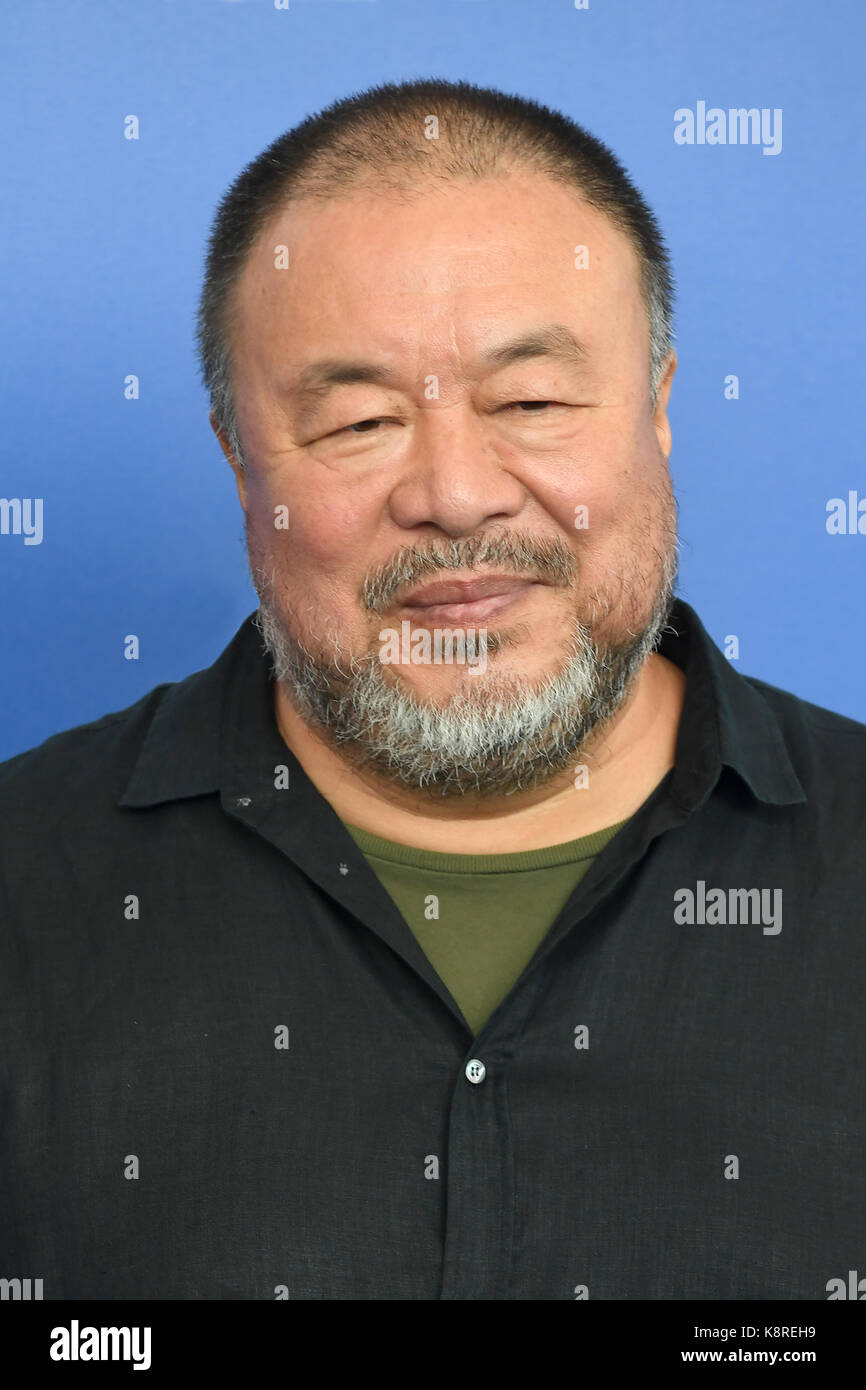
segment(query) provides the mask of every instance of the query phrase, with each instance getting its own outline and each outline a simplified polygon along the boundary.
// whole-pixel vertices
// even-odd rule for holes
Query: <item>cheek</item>
[[[361,504],[346,490],[335,496],[334,490],[311,484],[307,489],[270,483],[251,491],[248,500],[248,513],[259,543],[275,556],[283,572],[304,573],[313,585],[319,576],[334,577],[350,569],[354,559],[364,563],[363,556],[370,551],[369,539],[374,525]]]
[[[560,466],[537,474],[532,490],[548,515],[553,518],[563,532],[573,538],[573,543],[583,548],[590,544],[595,536],[606,536],[622,514],[624,498],[627,494],[622,472],[616,472],[610,462],[595,455],[592,460],[571,458],[565,467]]]
[[[598,430],[592,437],[588,431],[566,459],[552,460],[548,468],[539,467],[535,491],[550,515],[584,547],[591,546],[594,540],[601,542],[628,528],[633,517],[642,513],[646,502],[657,483],[657,446],[654,433],[651,439],[638,434],[623,421],[622,428]]]

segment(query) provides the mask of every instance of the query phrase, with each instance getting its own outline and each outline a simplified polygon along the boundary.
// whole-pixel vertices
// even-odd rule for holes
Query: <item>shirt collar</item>
[[[715,787],[722,766],[736,770],[758,800],[771,804],[784,805],[804,802],[808,799],[794,768],[780,724],[772,708],[756,685],[736,670],[711,639],[694,609],[682,599],[676,598],[657,649],[686,673],[686,686],[675,753],[675,770],[669,794],[685,809],[694,810],[705,801]]]
[[[269,814],[282,775],[305,787],[308,808],[317,793],[279,734],[273,711],[271,665],[251,613],[212,666],[166,688],[152,718],[119,805],[139,808],[220,791],[224,804],[254,805],[258,812],[244,817],[249,821]],[[695,810],[711,795],[724,765],[734,769],[760,801],[781,806],[808,800],[794,769],[779,723],[765,696],[727,661],[708,635],[694,609],[676,597],[657,649],[685,672],[686,684],[669,796],[686,811]]]

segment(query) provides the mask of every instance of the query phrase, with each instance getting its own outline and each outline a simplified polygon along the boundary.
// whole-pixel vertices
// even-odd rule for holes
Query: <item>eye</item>
[[[372,417],[352,423],[334,432],[335,436],[346,433],[367,434],[375,432],[380,425],[387,423],[401,423],[389,417]],[[563,402],[547,400],[526,400],[506,403],[500,410],[517,410],[526,413],[543,413],[548,407],[556,407],[567,408]]]
[[[350,432],[368,433],[373,432],[366,427],[371,426],[377,426],[385,421],[388,417],[371,417],[371,418],[356,422],[337,433]]]

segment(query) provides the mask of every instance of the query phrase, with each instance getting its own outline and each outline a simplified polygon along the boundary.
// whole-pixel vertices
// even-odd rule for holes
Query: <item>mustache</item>
[[[400,591],[448,570],[473,570],[495,568],[497,573],[508,573],[545,582],[558,588],[573,584],[577,573],[577,564],[569,547],[558,537],[540,538],[524,533],[504,531],[468,538],[404,547],[390,560],[370,571],[364,581],[361,600],[364,610],[379,616],[389,608]]]

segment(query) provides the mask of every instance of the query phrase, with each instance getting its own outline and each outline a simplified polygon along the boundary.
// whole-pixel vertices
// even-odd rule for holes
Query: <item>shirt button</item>
[[[474,1084],[478,1084],[484,1080],[486,1073],[486,1068],[483,1063],[478,1059],[472,1058],[466,1065],[465,1070],[465,1074],[468,1080]]]

